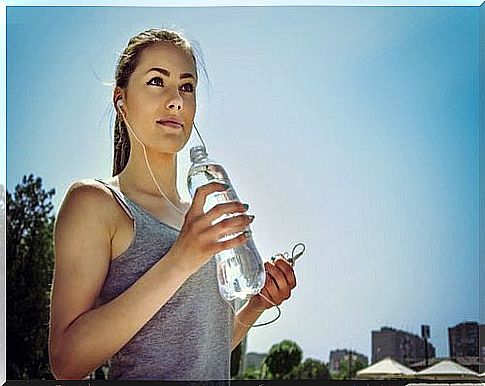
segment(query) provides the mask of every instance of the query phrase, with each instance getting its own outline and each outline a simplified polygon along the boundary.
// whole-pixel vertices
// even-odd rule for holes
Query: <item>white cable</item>
[[[279,253],[272,257],[271,260],[273,263],[276,259],[276,255],[280,255],[286,259],[293,267],[297,259],[299,259],[303,254],[306,248],[305,244],[299,241],[293,248],[291,258],[287,258],[288,252],[283,253]],[[274,319],[267,322],[255,325],[249,325],[240,321],[236,317],[236,312],[231,303],[229,303],[230,307],[234,314],[236,321],[241,324],[248,327],[260,327],[265,326],[274,322],[280,318],[281,314],[281,310],[279,306],[273,302],[260,292],[257,294],[263,298],[271,304],[276,307],[278,311],[278,315]],[[300,246],[303,248],[302,251],[295,255],[295,249]]]
[[[144,153],[145,161],[151,176],[158,190],[165,200],[173,206],[180,214],[185,215],[185,212],[182,211],[174,204],[171,201],[163,192],[156,180],[151,169],[148,159],[146,149],[144,144],[138,137],[127,121],[127,120],[121,108],[119,110],[127,127],[129,128],[137,140],[142,146]],[[240,321],[236,318],[236,311],[229,302],[230,307],[234,314],[236,321],[241,324],[248,327],[258,327],[267,325],[276,321],[281,315],[281,310],[278,305],[273,302],[264,295],[260,293],[258,295],[260,296],[278,309],[278,315],[274,319],[268,322],[255,325],[249,325],[244,323]],[[303,253],[304,249],[303,250],[292,262],[292,263]],[[198,133],[201,140],[200,134]],[[196,127],[197,133],[198,131]],[[295,249],[294,247],[293,253]]]
[[[276,307],[278,311],[278,315],[272,320],[267,322],[255,325],[253,324],[247,324],[237,319],[237,315],[235,309],[229,301],[228,303],[234,315],[234,320],[240,324],[247,327],[261,327],[272,323],[276,321],[281,315],[281,310],[278,305],[273,302],[264,295],[260,293],[256,294],[262,297],[271,304]]]
[[[158,190],[165,200],[173,206],[178,212],[184,216],[186,213],[181,210],[174,204],[171,201],[163,192],[161,188],[157,182],[154,176],[149,163],[145,146],[143,142],[139,139],[135,132],[131,127],[127,121],[127,120],[121,108],[119,110],[122,116],[124,121],[127,126],[131,131],[137,140],[142,146],[144,153],[145,161],[152,179],[154,182]]]

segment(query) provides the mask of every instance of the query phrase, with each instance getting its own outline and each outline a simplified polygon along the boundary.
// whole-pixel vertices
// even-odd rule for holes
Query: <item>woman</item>
[[[219,296],[213,254],[243,244],[250,235],[246,232],[229,241],[217,242],[221,235],[244,231],[254,217],[246,214],[248,206],[241,203],[220,204],[204,214],[202,209],[207,195],[227,188],[218,183],[212,183],[198,189],[191,204],[182,201],[176,189],[177,154],[189,140],[196,109],[197,62],[190,44],[176,32],[152,29],[143,32],[132,38],[118,61],[113,101],[117,111],[113,176],[110,181],[90,180],[75,181],[70,187],[59,210],[55,226],[55,268],[52,293],[49,344],[51,369],[57,379],[82,379],[110,358],[110,379],[177,380],[229,379],[230,354],[264,310],[287,299],[296,284],[292,267],[282,258],[265,265],[267,280],[261,293],[252,297],[234,316],[229,305]],[[212,225],[212,221],[229,212],[242,214]]]

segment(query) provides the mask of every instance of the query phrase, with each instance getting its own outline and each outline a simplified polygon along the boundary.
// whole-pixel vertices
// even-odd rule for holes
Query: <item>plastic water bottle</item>
[[[259,292],[265,283],[265,272],[263,263],[252,238],[250,236],[245,243],[235,248],[225,250],[215,255],[217,266],[217,275],[220,293],[228,302],[238,298],[243,300],[249,295],[253,295]],[[189,193],[193,197],[198,187],[214,181],[227,184],[231,187],[225,192],[215,192],[207,196],[204,208],[205,213],[217,204],[239,200],[226,172],[222,165],[210,159],[204,146],[197,146],[190,149],[190,157],[192,164],[189,170],[187,181]],[[237,237],[240,233],[226,235],[218,241],[224,241]],[[214,224],[226,218],[236,216],[240,214],[231,214],[221,216],[212,223]],[[249,226],[245,229],[249,230]]]

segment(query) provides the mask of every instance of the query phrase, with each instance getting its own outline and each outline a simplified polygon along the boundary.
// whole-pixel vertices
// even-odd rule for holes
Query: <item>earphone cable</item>
[[[260,327],[268,325],[274,322],[280,318],[282,312],[279,306],[273,302],[260,292],[257,294],[263,298],[271,304],[277,308],[278,314],[275,318],[267,322],[262,323],[255,325],[249,325],[240,321],[236,317],[236,312],[231,303],[229,303],[230,307],[234,314],[236,321],[241,324],[248,327]],[[291,257],[286,259],[293,267],[297,259],[301,257],[306,249],[304,242],[299,242],[293,246]],[[297,247],[302,247],[302,251],[295,255],[295,250],[296,252]],[[275,258],[274,256],[271,260],[274,262]],[[284,254],[276,254],[280,255],[284,257]],[[287,252],[284,253],[287,254]]]
[[[148,169],[152,179],[154,182],[159,192],[172,207],[176,209],[180,214],[185,215],[185,212],[181,210],[174,204],[172,202],[163,192],[161,188],[155,178],[150,166],[147,155],[146,148],[144,144],[138,137],[127,121],[120,107],[120,112],[124,120],[124,121],[127,126],[131,131],[137,140],[142,146],[144,153],[145,162],[146,162]]]
[[[207,148],[205,142],[204,142],[200,133],[194,121],[193,125],[203,146],[206,151],[207,151]]]
[[[237,315],[236,311],[232,304],[229,301],[228,303],[234,315],[234,320],[238,323],[243,325],[247,327],[260,327],[268,325],[274,322],[279,319],[281,315],[281,311],[280,307],[273,302],[264,295],[260,293],[256,294],[262,297],[271,304],[277,308],[278,314],[275,318],[267,322],[261,323],[256,325],[252,325],[244,323],[237,319],[236,315]]]
[[[137,140],[142,146],[144,153],[145,161],[152,179],[162,197],[176,210],[181,214],[184,215],[186,214],[176,206],[163,192],[161,188],[155,178],[150,166],[147,155],[146,148],[144,144],[138,137],[127,121],[124,114],[120,107],[120,112],[126,125],[131,131]],[[260,327],[268,325],[274,322],[279,319],[281,315],[281,311],[280,307],[269,299],[263,294],[257,294],[277,308],[278,314],[275,318],[267,322],[255,325],[249,325],[244,323],[240,321],[236,318],[236,311],[233,307],[231,303],[229,303],[231,309],[234,315],[237,322],[248,327]],[[305,246],[303,243],[299,243],[293,248],[292,255],[292,259],[291,263],[293,265],[297,258],[301,256],[305,250]],[[294,256],[295,249],[299,245],[303,246],[303,250],[296,256]],[[199,131],[194,122],[194,127],[205,149],[205,144],[201,136]]]

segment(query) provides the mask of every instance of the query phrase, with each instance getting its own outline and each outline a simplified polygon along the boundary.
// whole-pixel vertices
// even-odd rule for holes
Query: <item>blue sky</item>
[[[282,306],[282,316],[275,324],[249,332],[249,351],[266,352],[272,344],[289,337],[300,344],[306,357],[327,360],[331,349],[352,348],[371,357],[371,331],[385,325],[419,333],[421,324],[431,324],[431,340],[440,356],[448,355],[447,327],[463,321],[478,320],[479,184],[479,128],[478,49],[479,7],[198,7],[187,8],[63,7],[43,8],[7,8],[7,188],[11,191],[25,173],[42,176],[46,188],[56,188],[55,205],[56,211],[69,184],[79,178],[107,178],[111,172],[110,87],[102,83],[112,81],[116,60],[131,35],[151,27],[174,27],[184,30],[201,45],[211,83],[199,89],[198,125],[213,157],[225,165],[242,200],[248,203],[256,218],[252,227],[256,243],[265,259],[277,251],[290,249],[298,240],[306,243],[308,250],[297,266],[298,286],[290,300]],[[194,138],[179,157],[180,191],[187,198],[185,183],[189,146],[198,142]],[[259,321],[270,320],[273,311],[268,311]]]

